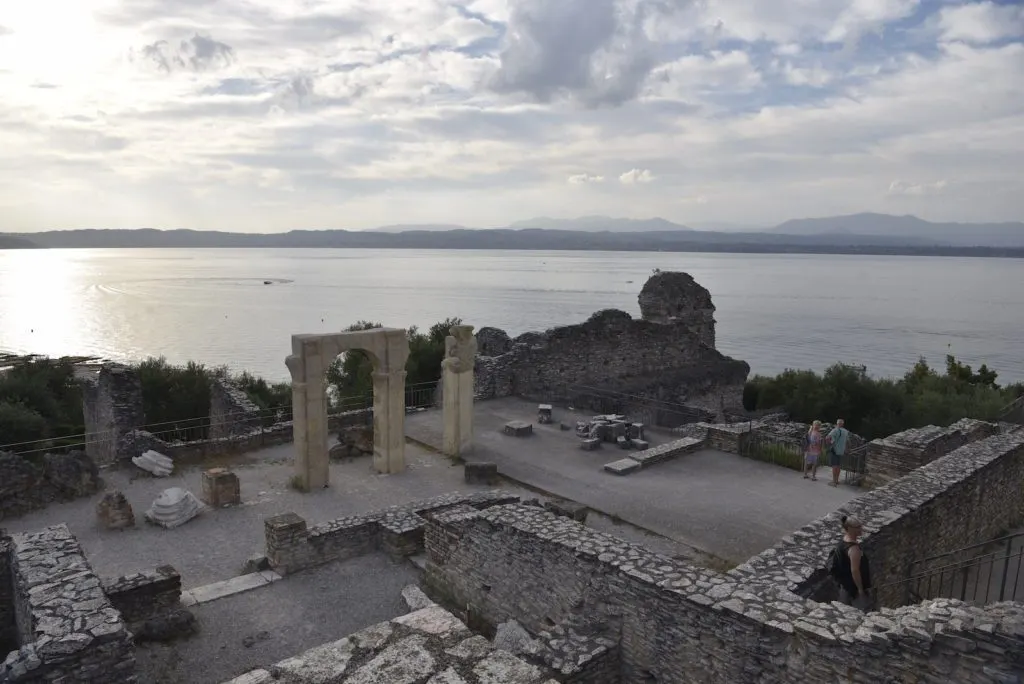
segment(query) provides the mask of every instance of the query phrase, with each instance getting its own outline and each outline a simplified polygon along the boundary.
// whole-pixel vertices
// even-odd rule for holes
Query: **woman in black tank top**
[[[837,549],[840,564],[837,580],[840,586],[839,599],[842,603],[856,607],[862,610],[867,610],[870,604],[870,595],[871,583],[869,561],[860,546],[859,539],[862,532],[862,524],[857,518],[845,516],[841,519],[844,536]]]

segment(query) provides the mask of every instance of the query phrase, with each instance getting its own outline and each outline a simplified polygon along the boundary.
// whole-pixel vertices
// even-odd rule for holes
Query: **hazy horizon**
[[[57,229],[146,227],[267,233],[308,226],[360,230],[395,224],[457,223],[469,227],[493,227],[539,216],[657,216],[688,226],[718,222],[767,227],[792,218],[879,212],[942,222],[1007,222],[1024,218],[1024,89],[1024,4],[1010,0],[832,0],[753,3],[748,0],[409,0],[400,6],[359,0],[290,4],[259,0],[53,0],[0,4],[0,196],[1,231],[23,233]]]

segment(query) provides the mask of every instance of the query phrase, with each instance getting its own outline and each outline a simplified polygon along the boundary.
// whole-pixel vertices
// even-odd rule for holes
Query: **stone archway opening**
[[[377,328],[369,330],[323,334],[292,335],[292,354],[285,359],[292,378],[293,408],[293,427],[297,484],[306,491],[329,486],[328,426],[325,379],[327,369],[337,356],[348,351],[359,350],[366,352],[373,366],[373,386],[374,468],[381,473],[391,474],[404,471],[405,465],[405,366],[410,352],[405,329]]]

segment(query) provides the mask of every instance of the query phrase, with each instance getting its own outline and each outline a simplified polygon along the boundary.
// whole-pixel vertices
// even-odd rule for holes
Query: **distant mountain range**
[[[0,235],[0,250],[35,246],[47,248],[213,248],[217,247],[288,248],[379,248],[676,251],[919,254],[972,254],[990,256],[1024,256],[1024,223],[977,224],[933,223],[915,217],[878,214],[859,214],[850,216],[792,220],[766,230],[752,230],[728,224],[710,224],[720,230],[698,230],[660,218],[641,220],[591,216],[574,219],[539,218],[516,222],[505,228],[473,229],[447,224],[397,225],[362,231],[330,230],[297,230],[284,233],[261,234],[208,231],[137,229],[48,231],[39,233]]]

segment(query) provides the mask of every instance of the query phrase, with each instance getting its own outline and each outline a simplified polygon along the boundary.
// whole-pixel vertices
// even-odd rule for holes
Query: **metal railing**
[[[567,388],[564,403],[575,409],[583,409],[599,414],[620,414],[629,416],[633,421],[664,428],[674,428],[687,424],[710,420],[714,420],[715,414],[710,411],[667,401],[596,388],[576,385]]]
[[[740,455],[745,457],[798,471],[802,471],[804,467],[804,447],[803,440],[774,434],[761,433],[755,430],[750,430],[740,441]]]
[[[1024,395],[1022,395],[1002,409],[998,420],[1003,422],[1014,423],[1020,425],[1024,425]]]
[[[911,563],[907,578],[898,583],[904,585],[904,599],[907,604],[934,598],[953,598],[981,605],[997,602],[1024,599],[1024,532],[1019,532],[990,541],[966,547]]]
[[[843,475],[844,484],[855,486],[860,486],[863,482],[866,472],[866,461],[868,450],[868,444],[865,444],[857,448],[848,450],[841,458],[841,468]]]

